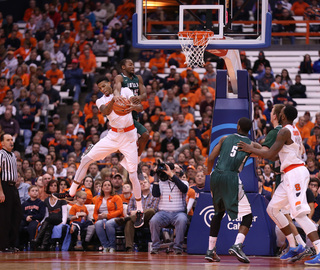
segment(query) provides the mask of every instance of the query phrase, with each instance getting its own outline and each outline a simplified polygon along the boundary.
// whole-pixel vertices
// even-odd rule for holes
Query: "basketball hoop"
[[[182,31],[178,33],[178,34],[183,53],[185,54],[186,58],[186,62],[185,62],[188,66],[189,67],[202,67],[205,65],[204,58],[204,52],[209,42],[213,37],[214,33],[210,31]]]

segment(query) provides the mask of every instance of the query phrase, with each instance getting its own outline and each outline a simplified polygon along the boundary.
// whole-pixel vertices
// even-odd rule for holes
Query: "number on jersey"
[[[238,149],[238,146],[233,146],[231,152],[230,153],[230,157],[235,157],[236,154]]]

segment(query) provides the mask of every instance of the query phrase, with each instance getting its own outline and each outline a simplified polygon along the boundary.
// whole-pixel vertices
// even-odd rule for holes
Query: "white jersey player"
[[[137,140],[138,138],[137,131],[134,125],[132,115],[132,109],[140,113],[143,109],[142,105],[137,103],[131,104],[127,110],[128,114],[121,116],[117,115],[113,110],[113,106],[115,99],[110,82],[105,77],[97,82],[99,89],[104,95],[95,102],[100,111],[108,118],[111,128],[106,137],[105,137],[95,144],[91,150],[81,159],[80,165],[76,173],[75,178],[70,189],[70,195],[73,196],[76,192],[78,186],[84,178],[87,172],[89,165],[95,161],[103,159],[110,154],[119,151],[124,155],[124,158],[129,177],[133,187],[133,191],[137,204],[137,220],[134,226],[137,228],[143,226],[143,209],[141,203],[141,189],[137,174],[138,159]],[[121,88],[121,96],[129,99],[134,96],[132,91],[128,88]]]
[[[311,210],[307,202],[306,196],[306,192],[310,178],[310,175],[301,158],[301,155],[304,149],[302,144],[302,140],[299,131],[293,126],[293,122],[297,115],[297,110],[292,106],[287,106],[282,109],[280,117],[280,123],[283,127],[278,134],[275,142],[270,149],[257,149],[250,145],[241,142],[238,145],[243,151],[255,154],[268,159],[274,160],[278,153],[281,164],[281,170],[283,174],[282,181],[276,190],[267,208],[268,214],[285,235],[288,241],[290,247],[289,251],[280,257],[281,260],[287,260],[293,262],[297,260],[305,252],[305,248],[301,245],[296,246],[295,239],[291,231],[288,220],[280,210],[288,205],[290,206],[291,217],[295,219],[299,224],[313,244],[317,252],[317,256],[311,260],[305,261],[305,265],[320,265],[320,242],[316,227],[313,222],[309,219],[307,215]]]

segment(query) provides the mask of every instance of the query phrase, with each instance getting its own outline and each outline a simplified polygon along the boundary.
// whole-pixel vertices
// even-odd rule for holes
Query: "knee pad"
[[[281,209],[270,207],[268,206],[266,210],[269,216],[273,219],[273,217],[277,216],[279,214],[280,210]]]
[[[270,217],[280,229],[284,228],[289,225],[289,221],[288,220],[284,215],[284,214],[280,212],[280,209],[267,206],[267,212]]]
[[[304,231],[306,235],[308,235],[312,232],[317,231],[316,227],[312,221],[307,217],[307,215],[302,213],[295,217],[296,222],[297,221]]]
[[[251,212],[250,214],[246,215],[242,218],[241,226],[246,226],[247,228],[251,228],[250,227],[252,223],[253,216]]]

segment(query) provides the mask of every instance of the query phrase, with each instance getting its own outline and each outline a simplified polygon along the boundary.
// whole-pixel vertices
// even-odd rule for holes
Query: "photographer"
[[[186,195],[188,191],[188,182],[180,180],[178,176],[175,173],[174,164],[170,163],[169,164],[161,163],[158,160],[158,163],[153,185],[152,194],[155,197],[160,197],[158,208],[159,212],[154,215],[150,221],[150,229],[152,241],[152,247],[151,254],[157,254],[160,247],[160,236],[161,228],[164,228],[170,225],[174,225],[176,235],[173,248],[176,255],[182,254],[182,246],[184,241],[184,237],[187,225],[186,202]]]

